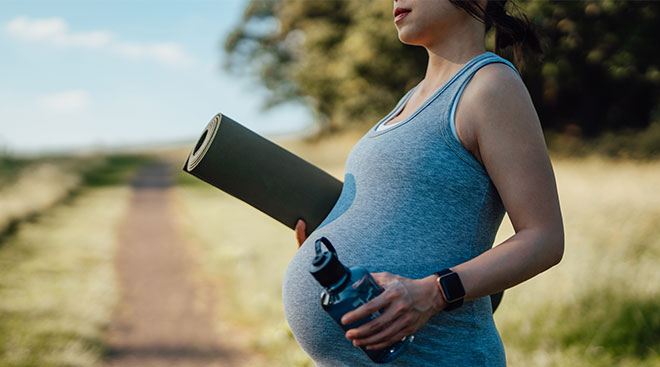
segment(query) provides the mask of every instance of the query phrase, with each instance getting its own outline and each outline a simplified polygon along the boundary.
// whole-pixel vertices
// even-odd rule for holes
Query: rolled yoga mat
[[[307,237],[319,225],[328,214],[336,202],[342,189],[342,182],[316,167],[257,134],[224,115],[218,113],[208,124],[188,158],[183,168],[187,172],[249,204],[294,230],[297,219],[302,218],[307,223],[306,232]],[[497,309],[503,296],[502,292],[491,295],[493,313]]]
[[[298,218],[302,218],[306,223],[306,231],[307,237],[323,221],[335,204],[342,190],[342,182],[315,166],[252,131],[224,115],[218,113],[208,124],[189,156],[183,168],[187,172],[247,203],[294,230]]]

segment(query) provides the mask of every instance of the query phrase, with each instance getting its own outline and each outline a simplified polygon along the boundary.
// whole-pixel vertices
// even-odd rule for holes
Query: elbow
[[[564,255],[565,239],[563,228],[564,227],[560,227],[559,230],[555,230],[548,238],[548,251],[547,255],[548,261],[548,268],[552,267],[560,263]]]

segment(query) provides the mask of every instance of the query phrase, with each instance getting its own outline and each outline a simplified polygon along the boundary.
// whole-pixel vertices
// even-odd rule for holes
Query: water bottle
[[[377,311],[360,320],[348,325],[342,325],[341,320],[343,315],[355,309],[371,300],[384,291],[365,268],[359,267],[348,268],[339,261],[336,251],[328,239],[323,237],[315,241],[315,257],[310,268],[310,272],[314,277],[324,288],[321,294],[321,306],[344,331],[355,328],[379,316],[383,310]],[[367,350],[364,346],[359,347],[371,360],[377,363],[384,363],[391,362],[404,352],[409,343],[413,340],[414,336],[407,336],[387,348],[379,350]],[[321,251],[321,244],[324,244],[329,251]]]

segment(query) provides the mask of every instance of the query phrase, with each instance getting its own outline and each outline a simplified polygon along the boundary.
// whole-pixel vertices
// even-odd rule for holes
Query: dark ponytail
[[[485,24],[487,33],[493,26],[495,29],[495,43],[494,52],[498,54],[504,49],[508,47],[512,47],[514,56],[514,61],[518,67],[523,67],[523,52],[527,51],[532,54],[537,55],[541,55],[542,51],[539,39],[533,27],[526,16],[520,10],[515,4],[512,4],[518,16],[513,16],[508,13],[506,9],[507,0],[487,0],[485,9],[481,6],[477,0],[449,0],[452,4],[464,10],[472,16]]]

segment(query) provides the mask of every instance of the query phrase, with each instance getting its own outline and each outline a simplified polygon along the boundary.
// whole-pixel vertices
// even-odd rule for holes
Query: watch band
[[[450,311],[460,307],[464,304],[465,291],[459,276],[457,273],[449,269],[445,269],[436,273],[438,275],[437,282],[438,287],[441,289],[441,293],[447,305],[443,310],[446,311]]]

